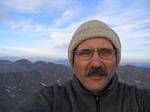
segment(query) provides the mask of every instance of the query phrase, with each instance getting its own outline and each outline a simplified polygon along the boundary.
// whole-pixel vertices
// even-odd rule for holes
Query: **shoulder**
[[[63,97],[64,97],[66,91],[70,91],[72,87],[71,80],[68,81],[62,84],[54,84],[50,86],[44,86],[37,92],[33,94],[36,96],[40,96],[44,98],[45,99],[52,99],[53,101],[58,99],[61,100],[58,98]]]
[[[148,96],[150,95],[150,89],[141,89],[133,85],[130,85],[120,82],[118,84],[119,89],[124,91],[125,92],[136,93],[134,94],[138,95],[145,96],[143,95]]]
[[[147,110],[144,112],[150,112],[150,105],[149,107],[150,101],[150,90],[146,89],[140,89],[135,86],[129,85],[119,82],[118,85],[119,92],[122,97],[127,101],[128,101],[129,105],[131,102],[133,106],[134,105],[135,108],[138,104],[138,106],[141,110]],[[142,112],[144,111],[140,111]]]
[[[63,91],[63,86],[62,85],[54,84],[55,85],[48,86],[44,86],[38,91],[34,93],[36,94],[40,94],[45,96],[49,96],[55,93]]]
[[[50,86],[45,86],[43,85],[40,87],[41,89],[35,92],[30,96],[28,96],[25,100],[25,102],[24,100],[20,106],[19,104],[19,112],[52,112],[54,108],[56,108],[61,109],[61,105],[65,94],[64,93],[69,89],[64,89],[67,87],[65,86],[70,87],[71,85],[71,81],[69,82],[65,82],[67,83],[60,85],[58,84],[54,84]]]
[[[120,92],[124,97],[132,102],[134,101],[138,103],[138,104],[142,106],[142,105],[146,106],[144,105],[149,105],[150,101],[150,90],[148,89],[142,89],[138,88],[135,86],[129,85],[122,83],[119,82],[118,86],[119,85],[118,89],[119,87],[120,91]]]

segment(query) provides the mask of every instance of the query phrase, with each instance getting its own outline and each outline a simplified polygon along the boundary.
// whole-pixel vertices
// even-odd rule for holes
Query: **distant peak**
[[[33,63],[26,59],[20,59],[22,60],[18,60],[13,63],[24,64],[31,64]]]

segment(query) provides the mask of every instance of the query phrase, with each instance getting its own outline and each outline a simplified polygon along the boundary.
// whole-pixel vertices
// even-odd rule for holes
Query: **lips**
[[[92,76],[87,77],[91,80],[96,81],[103,79],[102,78],[104,77],[96,75],[92,75]]]

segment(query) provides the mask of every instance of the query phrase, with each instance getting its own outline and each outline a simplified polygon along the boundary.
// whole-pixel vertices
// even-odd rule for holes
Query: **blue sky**
[[[117,32],[121,40],[122,46],[122,62],[145,62],[150,63],[150,12],[150,1],[148,0],[101,0],[1,0],[0,3],[0,56],[16,56],[24,58],[42,57],[46,58],[55,59],[67,59],[67,49],[72,35],[76,28],[83,22],[92,19],[99,19],[105,22],[112,28]]]

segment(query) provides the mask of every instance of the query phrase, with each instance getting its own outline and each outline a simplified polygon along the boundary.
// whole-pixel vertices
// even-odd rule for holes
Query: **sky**
[[[141,62],[150,63],[150,6],[150,0],[103,0],[0,0],[0,56],[14,56],[24,58],[44,58],[57,60],[62,59],[67,59],[67,51],[69,43],[74,32],[79,25],[84,22],[91,19],[98,19],[108,24],[112,29],[116,31],[120,38],[122,46],[122,62]]]

